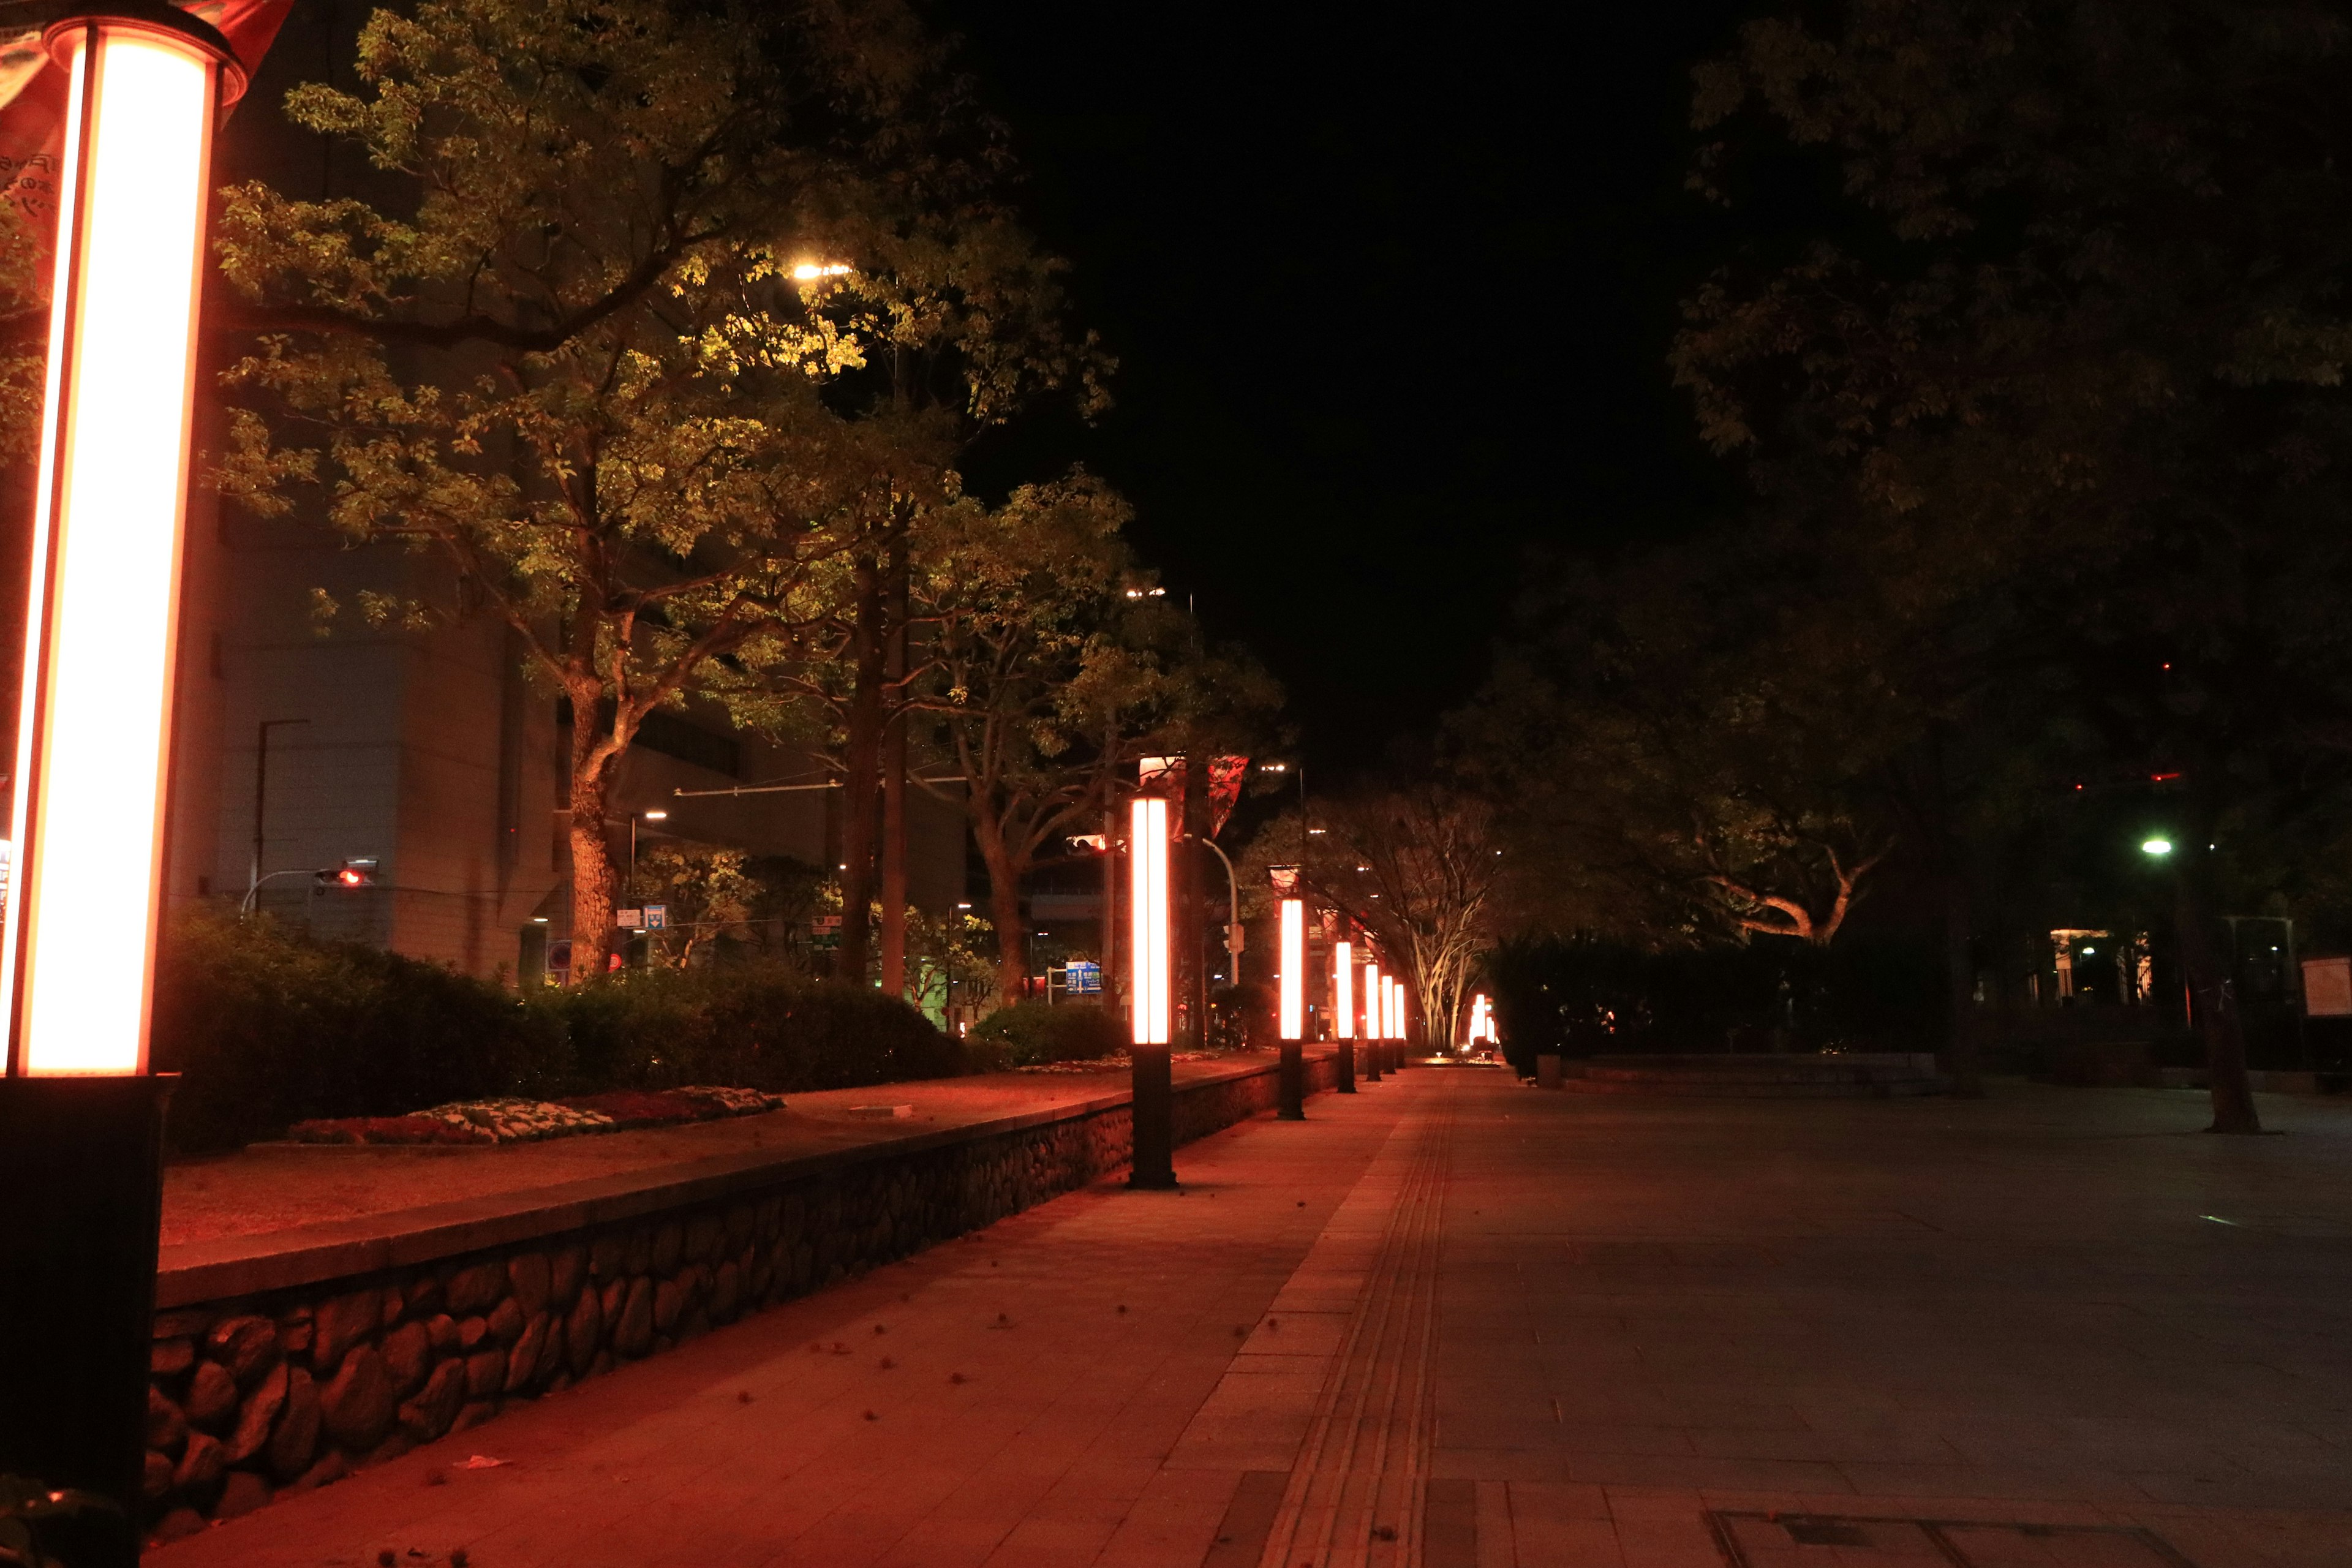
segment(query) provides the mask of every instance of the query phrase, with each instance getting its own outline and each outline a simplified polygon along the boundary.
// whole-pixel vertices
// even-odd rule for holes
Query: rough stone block
[[[604,1324],[602,1295],[596,1290],[582,1289],[565,1321],[564,1334],[567,1360],[575,1374],[585,1374],[602,1344]]]
[[[174,1472],[173,1483],[174,1490],[192,1502],[209,1503],[212,1489],[226,1468],[222,1444],[207,1434],[197,1432],[191,1435]]]
[[[445,1313],[437,1313],[423,1321],[431,1346],[437,1354],[446,1354],[458,1348],[460,1343],[460,1331],[456,1320]]]
[[[688,1294],[678,1280],[664,1279],[656,1286],[654,1292],[653,1324],[657,1332],[666,1333],[672,1330],[682,1316],[689,1302]]]
[[[551,1256],[551,1279],[549,1305],[560,1312],[569,1312],[587,1277],[587,1248],[580,1244],[574,1243],[556,1248]]]
[[[617,1322],[631,1282],[625,1278],[605,1282],[599,1292],[604,1320],[608,1324]]]
[[[226,1463],[238,1466],[262,1451],[287,1398],[289,1384],[288,1370],[281,1362],[273,1365],[245,1395],[234,1430],[225,1444]]]
[[[443,1283],[437,1275],[425,1273],[410,1278],[405,1288],[406,1310],[411,1317],[421,1319],[428,1318],[444,1310],[446,1294]]]
[[[671,1219],[663,1222],[654,1228],[651,1250],[650,1271],[666,1277],[674,1272],[682,1258],[684,1243],[684,1227],[678,1220]]]
[[[476,1400],[485,1398],[502,1390],[508,1362],[508,1352],[501,1347],[488,1346],[466,1359],[468,1394]]]
[[[551,1319],[543,1310],[529,1320],[509,1352],[503,1392],[517,1392],[527,1386],[538,1370],[540,1360],[547,1343]]]
[[[164,1378],[176,1376],[192,1368],[195,1358],[193,1339],[182,1336],[153,1342],[151,1347],[151,1377]]]
[[[382,1292],[379,1318],[379,1327],[387,1329],[398,1322],[404,1313],[404,1300],[402,1291],[396,1287],[384,1287]]]
[[[248,1384],[277,1361],[277,1326],[268,1319],[254,1315],[236,1315],[218,1323],[205,1336],[208,1358],[222,1364],[239,1385]]]
[[[448,1431],[468,1390],[467,1365],[462,1359],[449,1359],[434,1367],[421,1392],[399,1408],[398,1418],[402,1429],[418,1443],[430,1442]]]
[[[482,1316],[467,1317],[457,1324],[457,1348],[468,1354],[480,1347],[488,1336],[487,1320]]]
[[[236,1470],[229,1473],[219,1500],[212,1511],[215,1520],[227,1520],[250,1512],[267,1504],[272,1497],[271,1489],[263,1478],[248,1470]]]
[[[169,1494],[173,1487],[176,1467],[171,1456],[151,1448],[145,1451],[142,1476],[142,1497],[149,1503],[159,1502]]]
[[[447,1310],[459,1317],[488,1312],[506,1292],[508,1285],[504,1265],[494,1260],[477,1263],[460,1269],[449,1279],[445,1289],[445,1303]]]
[[[215,1304],[162,1310],[155,1315],[152,1337],[160,1339],[203,1334],[221,1314],[221,1308]]]
[[[451,1428],[452,1432],[461,1432],[480,1425],[494,1417],[498,1409],[497,1403],[489,1400],[476,1400],[464,1405]]]
[[[551,1286],[551,1270],[549,1257],[542,1251],[531,1250],[517,1254],[508,1259],[507,1268],[511,1300],[525,1317],[535,1315],[546,1310]]]
[[[187,1438],[188,1425],[182,1410],[151,1384],[149,1391],[145,1441],[148,1447],[176,1455]]]
[[[320,1377],[333,1374],[346,1355],[355,1346],[372,1340],[381,1328],[381,1294],[373,1289],[348,1292],[327,1300],[318,1309],[313,1324],[315,1339],[310,1351],[311,1369]]]
[[[710,1316],[719,1322],[730,1321],[737,1316],[740,1303],[741,1272],[737,1264],[731,1260],[719,1265],[713,1278],[709,1307]]]
[[[694,1216],[687,1223],[684,1255],[688,1261],[698,1264],[712,1263],[719,1254],[724,1238],[723,1218],[717,1214],[705,1213]]]
[[[500,1346],[511,1345],[522,1333],[527,1315],[511,1297],[499,1302],[488,1318],[488,1337],[490,1342]]]
[[[393,1387],[380,1354],[372,1347],[359,1346],[344,1356],[341,1367],[320,1394],[325,1430],[337,1445],[349,1452],[364,1452],[379,1442],[391,1419],[395,1406]]]
[[[422,1386],[430,1371],[433,1360],[433,1348],[426,1324],[411,1321],[386,1333],[379,1349],[397,1397],[406,1398]]]
[[[269,1469],[281,1482],[294,1483],[309,1470],[318,1451],[322,1426],[322,1408],[317,1384],[309,1373],[298,1368],[289,1371],[285,1407],[268,1447]]]
[[[614,1279],[627,1272],[627,1237],[621,1232],[608,1232],[594,1238],[590,1249],[590,1270],[594,1279],[601,1282]]]
[[[613,1348],[620,1353],[633,1357],[644,1355],[650,1345],[654,1332],[654,1289],[650,1279],[640,1277],[631,1282],[614,1331]]]
[[[199,1362],[192,1376],[182,1405],[188,1421],[197,1427],[216,1431],[226,1426],[237,1407],[237,1385],[226,1368],[210,1360]]]

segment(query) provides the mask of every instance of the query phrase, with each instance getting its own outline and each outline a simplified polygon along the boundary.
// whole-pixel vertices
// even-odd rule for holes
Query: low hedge
[[[1073,1060],[1090,1060],[1110,1056],[1127,1048],[1131,1037],[1122,1020],[1105,1006],[1077,1003],[1052,1005],[1037,1000],[1025,1000],[993,1011],[972,1028],[970,1038],[977,1047],[999,1053],[1006,1066],[1022,1067]]]
[[[153,1031],[154,1067],[183,1075],[167,1117],[175,1151],[198,1153],[280,1136],[296,1121],[399,1116],[453,1100],[511,1097],[545,1099],[715,1083],[785,1093],[954,1075],[965,1069],[962,1051],[914,1008],[868,989],[814,980],[781,963],[620,973],[572,989],[524,996],[442,966],[354,943],[320,942],[271,921],[199,910],[174,920],[160,956]]]

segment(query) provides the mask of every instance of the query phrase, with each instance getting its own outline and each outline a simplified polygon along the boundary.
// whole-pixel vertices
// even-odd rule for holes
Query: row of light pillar
[[[1170,859],[1174,825],[1168,798],[1147,793],[1129,806],[1129,973],[1131,1008],[1132,1118],[1131,1186],[1151,1189],[1173,1189],[1171,1035],[1173,1002],[1173,961]],[[1305,1119],[1306,909],[1297,868],[1275,868],[1278,935],[1277,1032],[1280,1048],[1277,1115],[1282,1121]],[[1362,963],[1362,1080],[1374,1083],[1402,1066],[1406,1021],[1404,987],[1369,957]],[[1356,962],[1352,942],[1333,943],[1333,984],[1339,1092],[1357,1093]],[[1163,770],[1151,775],[1164,781],[1175,775]]]

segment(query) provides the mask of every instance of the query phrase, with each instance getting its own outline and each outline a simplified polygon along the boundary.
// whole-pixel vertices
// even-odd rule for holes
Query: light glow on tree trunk
[[[1130,827],[1130,953],[1132,1037],[1135,1044],[1165,1046],[1170,1040],[1171,994],[1170,927],[1168,802],[1159,798],[1139,798],[1132,803]]]
[[[213,50],[151,26],[96,19],[54,34],[70,67],[15,796],[20,873],[10,881],[0,992],[7,997],[13,1070],[29,1074],[130,1074],[144,1071],[160,884],[201,253],[219,63]]]

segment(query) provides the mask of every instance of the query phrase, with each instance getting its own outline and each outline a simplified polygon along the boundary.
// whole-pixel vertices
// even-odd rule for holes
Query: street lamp
[[[2140,847],[2144,854],[2153,858],[2162,858],[2169,856],[2172,851],[2173,846],[2168,840],[2160,837],[2152,837],[2143,842]]]
[[[55,22],[43,42],[68,77],[53,267],[45,404],[38,452],[14,803],[17,866],[8,886],[0,971],[6,1077],[0,1084],[0,1178],[12,1205],[0,1251],[0,1469],[114,1496],[137,1516],[160,1207],[163,1081],[149,1074],[149,1028],[157,929],[199,300],[212,136],[221,109],[243,92],[246,76],[222,36],[206,23],[153,0],[133,0]]]
[[[1172,1163],[1172,1084],[1169,1049],[1172,990],[1170,905],[1170,802],[1159,796],[1141,796],[1131,802],[1129,836],[1130,890],[1129,950],[1131,1012],[1131,1186],[1167,1189],[1176,1184]]]
[[[1333,943],[1333,1010],[1339,1058],[1338,1086],[1339,1093],[1356,1094],[1353,998],[1354,970],[1352,942],[1342,940]]]
[[[1280,1053],[1278,1119],[1304,1120],[1303,1036],[1305,1011],[1304,986],[1306,963],[1304,900],[1297,895],[1299,885],[1299,867],[1286,866],[1271,868],[1272,883],[1278,900],[1279,954],[1277,1028]]]
[[[1362,1017],[1366,1063],[1365,1079],[1367,1082],[1380,1082],[1385,1067],[1380,1016],[1381,975],[1378,963],[1368,958],[1362,965]]]

